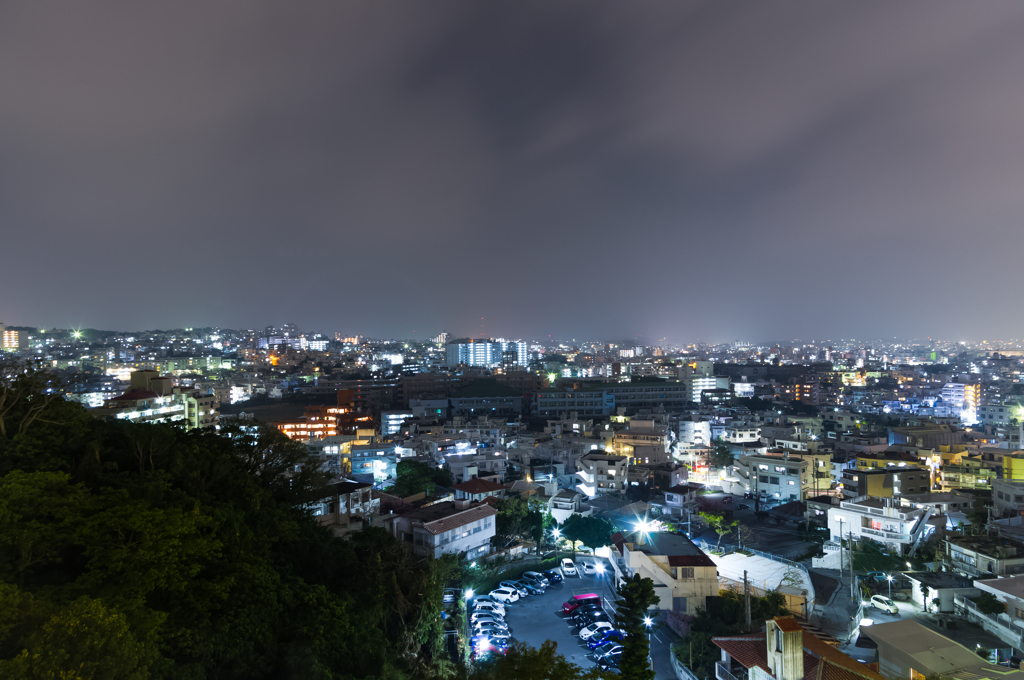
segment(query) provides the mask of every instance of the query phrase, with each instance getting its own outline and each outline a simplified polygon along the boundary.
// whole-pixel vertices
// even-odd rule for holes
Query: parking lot
[[[552,584],[543,595],[528,596],[513,604],[506,605],[507,612],[506,621],[513,639],[537,647],[550,638],[558,644],[558,652],[572,662],[585,669],[593,668],[596,664],[591,653],[578,635],[578,631],[561,611],[562,604],[571,597],[578,594],[593,593],[600,595],[607,612],[614,618],[614,608],[610,605],[614,599],[614,587],[608,574],[612,572],[610,566],[605,561],[605,576],[583,575],[566,577],[562,583]],[[651,633],[651,652],[657,678],[671,679],[675,677],[669,658],[671,643],[678,638],[656,617]],[[583,562],[596,560],[590,556],[576,559],[577,567]]]

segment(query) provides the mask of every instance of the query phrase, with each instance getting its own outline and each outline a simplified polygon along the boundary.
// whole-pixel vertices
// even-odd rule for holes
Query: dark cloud
[[[9,323],[136,328],[183,325],[255,326],[288,321],[325,331],[424,337],[441,331],[534,337],[666,337],[672,340],[831,336],[924,335],[979,339],[1020,334],[1002,294],[1023,250],[1024,90],[1024,9],[1013,3],[883,2],[830,3],[774,3],[268,3],[97,3],[54,8],[36,2],[0,8],[0,237],[6,284],[0,319]]]

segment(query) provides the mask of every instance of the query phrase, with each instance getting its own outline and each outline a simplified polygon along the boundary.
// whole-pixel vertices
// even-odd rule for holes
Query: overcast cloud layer
[[[196,326],[252,327],[292,322],[310,330],[424,338],[441,332],[534,338],[666,338],[669,342],[774,338],[925,336],[976,340],[1022,336],[1016,291],[1024,246],[1024,5],[1018,2],[463,2],[176,2],[159,3],[5,3],[0,10],[0,247],[3,275],[0,320],[15,325],[133,329]]]

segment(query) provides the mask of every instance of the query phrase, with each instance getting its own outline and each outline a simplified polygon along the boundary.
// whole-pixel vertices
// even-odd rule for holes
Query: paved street
[[[507,607],[506,621],[514,639],[538,648],[548,638],[558,643],[558,651],[570,661],[584,668],[590,668],[596,665],[586,645],[578,636],[578,631],[561,612],[561,605],[574,594],[595,593],[602,595],[602,602],[609,602],[612,595],[612,585],[607,577],[586,576],[582,575],[578,577],[568,577],[561,583],[549,587],[543,595],[529,596]],[[661,622],[657,620],[651,634],[651,652],[657,679],[671,680],[675,678],[670,662],[670,645],[679,638]],[[587,557],[577,559],[577,565],[595,558]],[[606,610],[613,615],[612,609],[606,604]]]

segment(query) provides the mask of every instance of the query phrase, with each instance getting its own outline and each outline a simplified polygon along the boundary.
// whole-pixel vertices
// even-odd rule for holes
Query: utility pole
[[[749,586],[747,575],[747,570],[744,570],[744,589],[745,611],[745,616],[746,630],[750,631],[751,625],[751,602]]]

